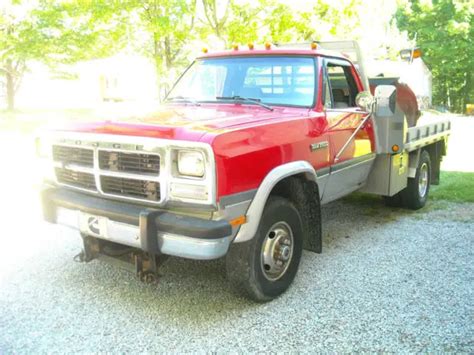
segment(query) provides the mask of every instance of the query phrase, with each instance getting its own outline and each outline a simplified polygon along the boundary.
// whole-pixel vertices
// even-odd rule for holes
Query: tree
[[[473,78],[474,64],[474,47],[471,42],[474,37],[474,0],[436,0],[430,1],[406,0],[397,7],[396,20],[399,28],[408,32],[411,38],[416,37],[417,44],[422,50],[424,60],[431,69],[433,77],[433,102],[447,107],[456,112],[464,112],[467,103],[472,103],[474,96],[474,82]]]
[[[142,52],[154,60],[157,75],[159,81],[158,86],[162,88],[166,88],[170,86],[170,81],[174,79],[173,70],[180,68],[186,63],[186,44],[194,38],[193,30],[195,25],[196,5],[196,0],[149,0],[139,1],[138,0],[127,3],[126,7],[129,12],[138,16],[138,20],[134,22],[133,18],[129,24],[133,28],[140,28],[147,34]]]
[[[4,77],[6,87],[7,109],[12,110],[15,106],[15,96],[20,86],[23,75],[28,68],[28,63],[35,60],[53,67],[60,63],[70,64],[82,60],[108,56],[122,46],[120,41],[126,28],[123,19],[124,13],[117,5],[111,5],[105,0],[97,0],[93,2],[58,2],[42,0],[33,7],[28,3],[15,2],[5,5],[0,14],[0,75]]]
[[[296,24],[294,14],[295,12],[288,6],[280,2],[268,0],[257,0],[250,3],[241,3],[230,0],[226,2],[222,2],[214,0],[202,0],[204,17],[201,21],[214,35],[222,41],[227,48],[233,44],[244,44],[248,43],[270,41],[275,43],[282,42],[288,42],[294,37]],[[203,37],[206,38],[208,34],[204,28]]]
[[[203,10],[205,18],[205,22],[209,27],[213,31],[217,37],[226,43],[227,42],[225,36],[226,28],[226,23],[229,17],[229,15],[234,5],[234,1],[232,0],[218,1],[220,0],[202,0]]]

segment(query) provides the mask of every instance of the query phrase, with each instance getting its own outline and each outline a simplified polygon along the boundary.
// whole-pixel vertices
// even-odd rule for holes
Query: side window
[[[332,94],[334,108],[342,108],[355,107],[355,98],[358,92],[356,83],[351,71],[351,67],[347,65],[336,62],[333,63],[329,62],[327,66],[328,79]]]
[[[326,109],[334,107],[333,106],[333,105],[331,93],[331,89],[327,77],[325,77],[324,80],[324,98],[323,96],[324,102],[324,106]]]

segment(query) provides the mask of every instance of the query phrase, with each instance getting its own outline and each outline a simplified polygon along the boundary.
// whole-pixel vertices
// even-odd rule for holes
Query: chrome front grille
[[[157,182],[123,178],[105,176],[100,177],[101,182],[101,186],[104,193],[120,196],[124,196],[133,198],[137,198],[156,202],[160,200],[160,184]]]
[[[117,151],[105,151],[99,150],[98,155],[100,169],[114,171],[143,174],[149,174],[154,175],[159,174],[160,168],[160,156],[156,154],[132,153]]]
[[[161,191],[160,177],[161,163],[162,165],[161,155],[155,151],[151,152],[136,151],[137,145],[134,150],[123,149],[117,149],[117,144],[101,146],[96,145],[78,146],[55,144],[53,148],[53,159],[55,166],[56,179],[59,184],[78,189],[118,198],[137,201],[160,203],[163,195]]]
[[[64,146],[54,145],[53,148],[53,159],[67,164],[75,164],[80,166],[89,167],[93,167],[93,153],[94,153],[92,149],[75,147],[68,146]]]
[[[55,171],[58,182],[64,184],[72,186],[79,188],[93,191],[97,191],[96,187],[95,178],[93,174],[80,172],[66,169],[62,168],[56,168]]]

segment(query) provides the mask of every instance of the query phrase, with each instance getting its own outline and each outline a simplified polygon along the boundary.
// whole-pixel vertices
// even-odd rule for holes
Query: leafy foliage
[[[142,30],[137,33],[141,35],[145,34],[146,40],[141,51],[153,58],[158,76],[164,76],[177,67],[181,68],[186,62],[185,50],[187,42],[193,38],[193,30],[195,26],[196,6],[196,0],[147,0],[143,1],[135,0],[127,3],[126,7],[131,17],[129,25],[133,33],[137,28]],[[165,80],[161,80],[162,84],[169,85]],[[132,35],[130,39],[135,40],[137,37]]]
[[[30,61],[41,61],[57,71],[60,64],[70,64],[78,61],[109,56],[120,50],[147,55],[154,61],[160,89],[168,87],[189,61],[196,47],[204,43],[214,48],[229,48],[232,44],[261,43],[268,41],[275,43],[304,42],[315,40],[337,38],[349,38],[358,39],[361,29],[368,21],[362,21],[368,5],[362,0],[316,0],[297,10],[286,2],[279,0],[132,0],[121,1],[101,0],[88,1],[78,0],[36,0],[36,2],[16,0],[0,11],[0,79],[5,78],[10,106],[13,107],[13,98]],[[446,61],[447,57],[435,52],[435,44],[431,52],[429,23],[436,15],[423,20],[425,25],[419,37],[423,40],[436,75],[445,81],[434,89],[438,98],[450,97],[457,106],[461,105],[455,97],[461,95],[463,79],[472,83],[471,74],[460,73],[459,67],[466,68],[467,56],[472,61],[472,48],[468,48],[467,36],[472,36],[472,28],[466,14],[471,14],[473,6],[462,0],[451,0],[455,5],[453,11],[458,14],[454,22],[446,19],[446,33],[455,34],[456,43],[449,43],[449,50],[463,50],[462,55],[455,58],[457,68],[449,72],[439,71],[436,63]],[[413,32],[416,16],[422,16],[427,0],[413,0],[406,9],[400,8],[397,18],[401,27]],[[438,0],[435,8],[451,1]],[[447,95],[443,88],[451,87]],[[465,37],[459,44],[457,38]]]
[[[5,78],[8,104],[9,109],[14,109],[14,96],[20,85],[22,77],[28,67],[28,62],[33,60],[40,61],[52,67],[60,63],[72,63],[83,60],[108,56],[122,46],[121,39],[125,30],[123,19],[125,13],[118,5],[104,0],[97,0],[93,2],[59,2],[42,0],[34,7],[25,2],[18,1],[7,6],[0,14],[0,74]]]
[[[446,106],[457,112],[464,112],[466,103],[473,103],[474,97],[474,47],[472,43],[474,36],[474,0],[406,0],[400,3],[396,15],[397,23],[400,29],[408,32],[413,39],[416,35],[416,41],[423,51],[425,61],[432,71],[433,77],[433,100],[435,104]]]

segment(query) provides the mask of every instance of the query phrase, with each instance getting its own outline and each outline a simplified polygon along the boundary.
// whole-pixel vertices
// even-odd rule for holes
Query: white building
[[[158,98],[155,70],[152,62],[146,58],[138,56],[118,55],[113,57],[83,62],[72,66],[64,67],[63,72],[68,75],[62,75],[51,71],[43,65],[34,62],[24,77],[19,91],[16,97],[16,106],[20,108],[45,109],[84,108],[91,108],[96,107],[107,101],[135,103],[149,102]]]

